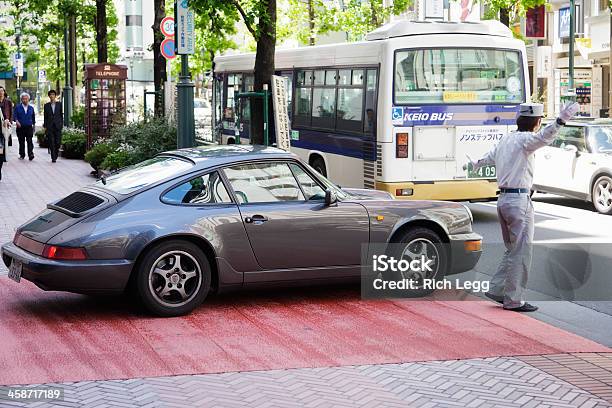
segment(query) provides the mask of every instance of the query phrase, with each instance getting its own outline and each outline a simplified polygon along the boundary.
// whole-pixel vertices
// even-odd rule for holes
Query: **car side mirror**
[[[325,192],[325,206],[327,206],[327,207],[335,205],[338,202],[337,197],[333,191],[329,189],[328,188]]]
[[[578,153],[578,148],[574,145],[570,144],[566,144],[568,145],[563,146],[563,150],[569,152],[573,152],[576,156],[580,155]]]

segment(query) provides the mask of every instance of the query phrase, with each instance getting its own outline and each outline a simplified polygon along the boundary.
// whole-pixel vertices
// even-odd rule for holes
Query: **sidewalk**
[[[612,350],[525,316],[505,313],[489,302],[362,301],[352,288],[239,293],[214,297],[188,317],[158,320],[144,315],[125,298],[98,298],[42,291],[27,282],[17,284],[7,279],[5,266],[0,265],[0,384],[46,384],[64,388],[64,401],[27,403],[0,400],[0,407],[241,407],[245,406],[290,407],[612,407]],[[16,227],[43,209],[46,204],[94,181],[86,162],[61,159],[52,165],[45,149],[36,149],[34,162],[18,160],[13,145],[0,184],[0,242],[11,240]]]
[[[80,160],[70,160],[59,158],[57,162],[53,164],[46,149],[35,147],[34,151],[35,157],[34,161],[19,160],[17,141],[14,140],[13,146],[8,148],[8,162],[4,164],[2,171],[3,177],[0,183],[0,243],[12,240],[15,228],[23,223],[44,209],[47,203],[61,198],[86,184],[94,182],[94,178],[89,175],[91,168],[88,163]],[[6,272],[5,266],[0,262],[0,271]]]

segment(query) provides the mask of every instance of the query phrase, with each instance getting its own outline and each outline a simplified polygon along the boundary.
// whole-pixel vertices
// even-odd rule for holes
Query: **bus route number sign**
[[[467,179],[490,178],[496,178],[496,169],[495,165],[487,165],[477,168],[479,169],[474,170],[473,166],[469,163],[467,173]]]

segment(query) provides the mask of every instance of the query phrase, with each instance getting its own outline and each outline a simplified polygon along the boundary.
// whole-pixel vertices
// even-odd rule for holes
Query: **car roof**
[[[160,156],[177,156],[191,161],[200,167],[204,168],[230,164],[235,162],[264,159],[292,159],[298,157],[291,153],[274,147],[269,147],[257,145],[208,145],[191,148],[187,148],[161,153]]]
[[[606,118],[587,118],[585,119],[570,120],[567,123],[568,126],[582,126],[586,127],[595,126],[608,126],[612,127],[612,119]],[[554,118],[548,118],[544,120],[544,123],[549,123],[555,120]]]

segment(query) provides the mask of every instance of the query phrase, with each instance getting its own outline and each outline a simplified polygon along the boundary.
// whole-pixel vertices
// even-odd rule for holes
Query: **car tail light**
[[[407,158],[408,156],[408,133],[397,133],[396,136],[396,158]]]
[[[396,189],[395,195],[398,196],[412,196],[413,194],[413,189],[411,188],[406,188],[402,189]]]
[[[45,245],[42,256],[49,259],[60,260],[87,260],[87,254],[84,248],[68,247],[64,247],[52,245]]]

